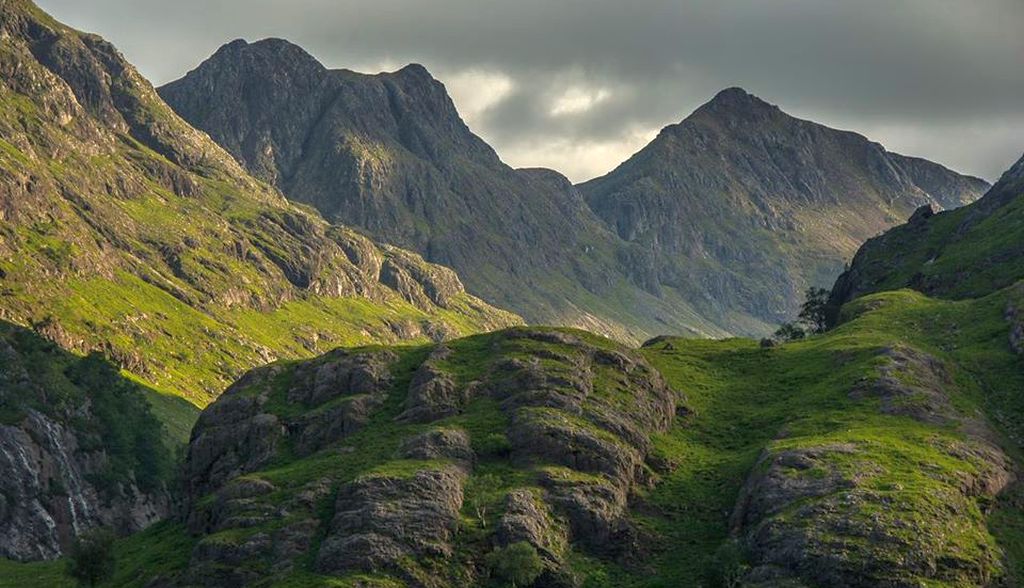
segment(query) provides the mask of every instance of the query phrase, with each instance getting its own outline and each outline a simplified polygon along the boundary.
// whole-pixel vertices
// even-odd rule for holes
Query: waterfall
[[[92,517],[91,509],[84,495],[84,485],[78,470],[69,458],[66,450],[60,438],[61,431],[48,419],[40,415],[34,415],[42,426],[51,445],[55,450],[54,455],[60,467],[61,478],[66,490],[72,525],[75,535],[79,534],[81,530],[80,520],[87,525]]]

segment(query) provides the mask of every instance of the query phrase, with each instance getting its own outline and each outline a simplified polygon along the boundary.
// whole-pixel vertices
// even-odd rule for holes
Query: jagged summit
[[[777,106],[769,103],[739,87],[730,87],[719,92],[709,101],[697,110],[694,114],[703,112],[726,113],[757,112],[781,112]]]

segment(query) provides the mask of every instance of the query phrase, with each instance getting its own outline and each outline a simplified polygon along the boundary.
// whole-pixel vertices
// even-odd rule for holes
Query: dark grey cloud
[[[930,158],[962,171],[993,179],[1024,151],[1024,2],[1017,0],[528,0],[177,0],[41,0],[41,5],[68,24],[107,36],[157,84],[179,77],[229,39],[279,36],[304,46],[328,66],[365,70],[392,69],[413,61],[422,63],[448,85],[467,121],[512,164],[553,166],[578,180],[606,171],[648,141],[661,126],[678,121],[721,88],[738,84],[798,116],[863,133],[894,150]]]

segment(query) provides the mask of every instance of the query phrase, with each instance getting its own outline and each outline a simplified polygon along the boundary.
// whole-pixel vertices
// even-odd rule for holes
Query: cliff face
[[[59,350],[55,345],[26,330],[3,323],[0,344],[0,468],[0,556],[21,561],[57,558],[83,532],[96,527],[107,527],[125,535],[171,515],[172,499],[167,487],[174,469],[161,424],[152,416],[142,388],[121,378],[115,369],[98,357],[78,358]]]
[[[962,176],[931,162],[897,155],[855,133],[838,131],[793,117],[736,87],[723,91],[681,123],[665,128],[652,143],[607,175],[579,186],[590,205],[623,239],[643,246],[662,262],[659,275],[663,283],[684,287],[700,309],[740,309],[769,324],[781,322],[793,314],[807,286],[829,286],[861,242],[907,219],[916,208],[927,203],[940,208],[954,208],[975,200],[989,187],[983,180]]]

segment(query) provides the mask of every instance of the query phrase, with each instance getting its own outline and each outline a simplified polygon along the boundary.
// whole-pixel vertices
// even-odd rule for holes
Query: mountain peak
[[[708,102],[701,107],[695,114],[702,112],[710,112],[718,114],[727,113],[756,112],[774,112],[779,111],[778,107],[769,103],[739,87],[729,87],[719,92]]]

